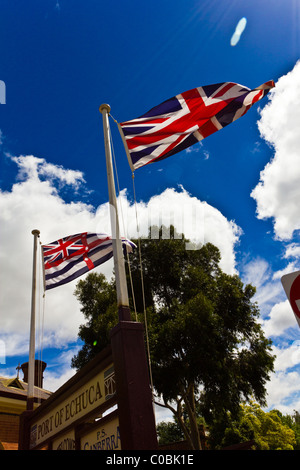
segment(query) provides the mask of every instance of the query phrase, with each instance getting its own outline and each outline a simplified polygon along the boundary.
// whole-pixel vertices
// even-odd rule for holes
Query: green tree
[[[223,415],[230,411],[233,415],[239,411],[239,403],[253,395],[259,403],[264,404],[265,396],[265,384],[273,367],[274,360],[270,352],[270,342],[265,338],[258,322],[259,310],[251,300],[256,290],[250,285],[244,285],[238,276],[225,274],[219,267],[220,251],[210,243],[197,250],[186,250],[186,238],[179,238],[172,227],[169,239],[164,239],[164,232],[161,227],[158,240],[149,239],[141,240],[145,305],[147,310],[148,328],[153,378],[156,393],[163,405],[172,411],[192,449],[200,449],[198,418],[200,413],[208,424],[216,414]],[[80,337],[85,343],[85,351],[81,351],[71,364],[77,368],[84,364],[98,349],[94,347],[95,341],[102,347],[109,337],[109,331],[117,319],[113,281],[108,283],[95,275],[77,283],[76,295],[82,306],[82,310],[88,320],[88,325],[80,327]],[[130,259],[130,270],[135,290],[135,304],[138,312],[144,311],[138,250]]]
[[[264,412],[257,403],[251,402],[247,404],[240,405],[240,412],[237,420],[232,419],[229,413],[225,429],[220,433],[220,423],[211,427],[211,445],[216,448],[221,448],[235,444],[245,442],[251,440],[255,440],[255,447],[259,450],[293,450],[296,444],[295,433],[286,422],[281,413],[276,410],[272,410],[268,412]],[[219,425],[217,433],[216,431]]]
[[[291,428],[294,430],[295,434],[296,441],[296,445],[294,446],[295,450],[300,450],[300,414],[298,411],[294,411],[294,416],[293,414],[291,418],[292,420],[292,424]]]
[[[177,442],[183,440],[184,437],[181,429],[176,422],[160,422],[157,426],[158,443],[161,444],[167,444]]]
[[[71,366],[78,370],[86,364],[98,353],[108,345],[109,341],[109,333],[117,321],[117,302],[114,282],[107,281],[104,275],[91,272],[85,280],[81,280],[76,284],[75,294],[81,305],[81,311],[86,319],[86,323],[80,326],[78,336],[85,343],[77,355],[72,358]]]
[[[278,410],[276,410],[277,413],[281,420],[283,424],[287,425],[290,429],[292,429],[295,435],[296,442],[293,447],[294,447],[294,450],[300,450],[300,416],[299,412],[294,410],[294,414],[292,415],[284,415]]]

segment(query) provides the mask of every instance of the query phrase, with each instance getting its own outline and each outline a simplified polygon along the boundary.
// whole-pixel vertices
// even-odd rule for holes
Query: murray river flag
[[[106,234],[100,233],[92,233],[84,232],[84,233],[68,236],[43,246],[42,247],[44,261],[45,283],[45,290],[51,289],[67,283],[73,280],[112,258],[113,254],[112,237]],[[128,239],[122,237],[122,242],[123,250],[130,252],[137,246]]]
[[[147,164],[164,159],[187,148],[226,126],[245,114],[252,105],[264,97],[275,85],[272,80],[252,90],[239,84],[228,82],[204,86],[193,89],[178,95],[153,108],[141,117],[128,121],[119,124],[119,129],[122,136],[130,166],[132,171]]]

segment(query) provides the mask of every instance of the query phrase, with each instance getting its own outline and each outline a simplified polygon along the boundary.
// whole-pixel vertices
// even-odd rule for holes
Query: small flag
[[[252,90],[236,83],[228,82],[200,87],[187,91],[172,98],[153,108],[145,114],[136,119],[120,123],[119,128],[125,147],[130,166],[132,171],[147,164],[164,159],[185,149],[198,142],[231,123],[246,113],[252,105],[261,99],[275,86],[274,81],[271,80]]]
[[[68,236],[53,242],[46,245],[42,245],[42,249],[44,261],[45,281],[45,290],[60,286],[73,280],[112,258],[113,254],[112,237],[103,233],[92,233],[84,232],[84,233]],[[136,246],[132,241],[122,237],[122,243],[123,249],[130,253]]]

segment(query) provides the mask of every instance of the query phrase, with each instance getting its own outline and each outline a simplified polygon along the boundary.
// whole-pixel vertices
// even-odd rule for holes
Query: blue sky
[[[145,166],[134,173],[140,222],[146,233],[147,224],[157,209],[162,216],[168,209],[181,214],[190,206],[201,212],[204,223],[199,237],[218,245],[222,254],[222,266],[225,271],[239,274],[245,282],[250,282],[257,287],[256,299],[261,310],[261,321],[267,336],[272,339],[277,357],[276,371],[268,385],[268,406],[291,412],[300,407],[299,384],[300,374],[299,329],[279,281],[282,274],[300,269],[300,217],[298,208],[300,167],[299,163],[300,87],[300,0],[208,0],[153,0],[148,5],[137,1],[124,2],[45,0],[15,1],[1,0],[0,41],[1,45],[0,78],[6,85],[6,103],[0,107],[0,216],[1,249],[0,336],[6,359],[0,365],[0,375],[15,375],[15,366],[27,360],[30,310],[33,228],[39,228],[43,244],[80,231],[110,231],[107,206],[108,197],[102,124],[99,105],[109,102],[112,116],[119,122],[135,118],[166,99],[197,86],[232,81],[253,88],[273,78],[276,85],[275,90],[255,106],[244,117],[190,149],[160,162]],[[50,292],[38,306],[39,320],[43,326],[43,358],[48,364],[45,374],[45,386],[53,391],[75,372],[70,369],[70,358],[78,351],[77,329],[84,320],[73,294],[75,283]],[[136,229],[131,174],[124,148],[116,124],[110,120],[127,234],[134,237]],[[235,46],[230,43],[240,18],[246,18],[246,26]],[[97,270],[111,276],[112,264],[108,263]]]

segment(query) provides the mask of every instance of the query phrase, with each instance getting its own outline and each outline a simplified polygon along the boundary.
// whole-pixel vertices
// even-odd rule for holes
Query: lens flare
[[[245,28],[247,23],[247,19],[244,17],[242,18],[241,18],[237,25],[234,33],[232,37],[230,42],[231,46],[235,46],[239,41],[242,34]]]

